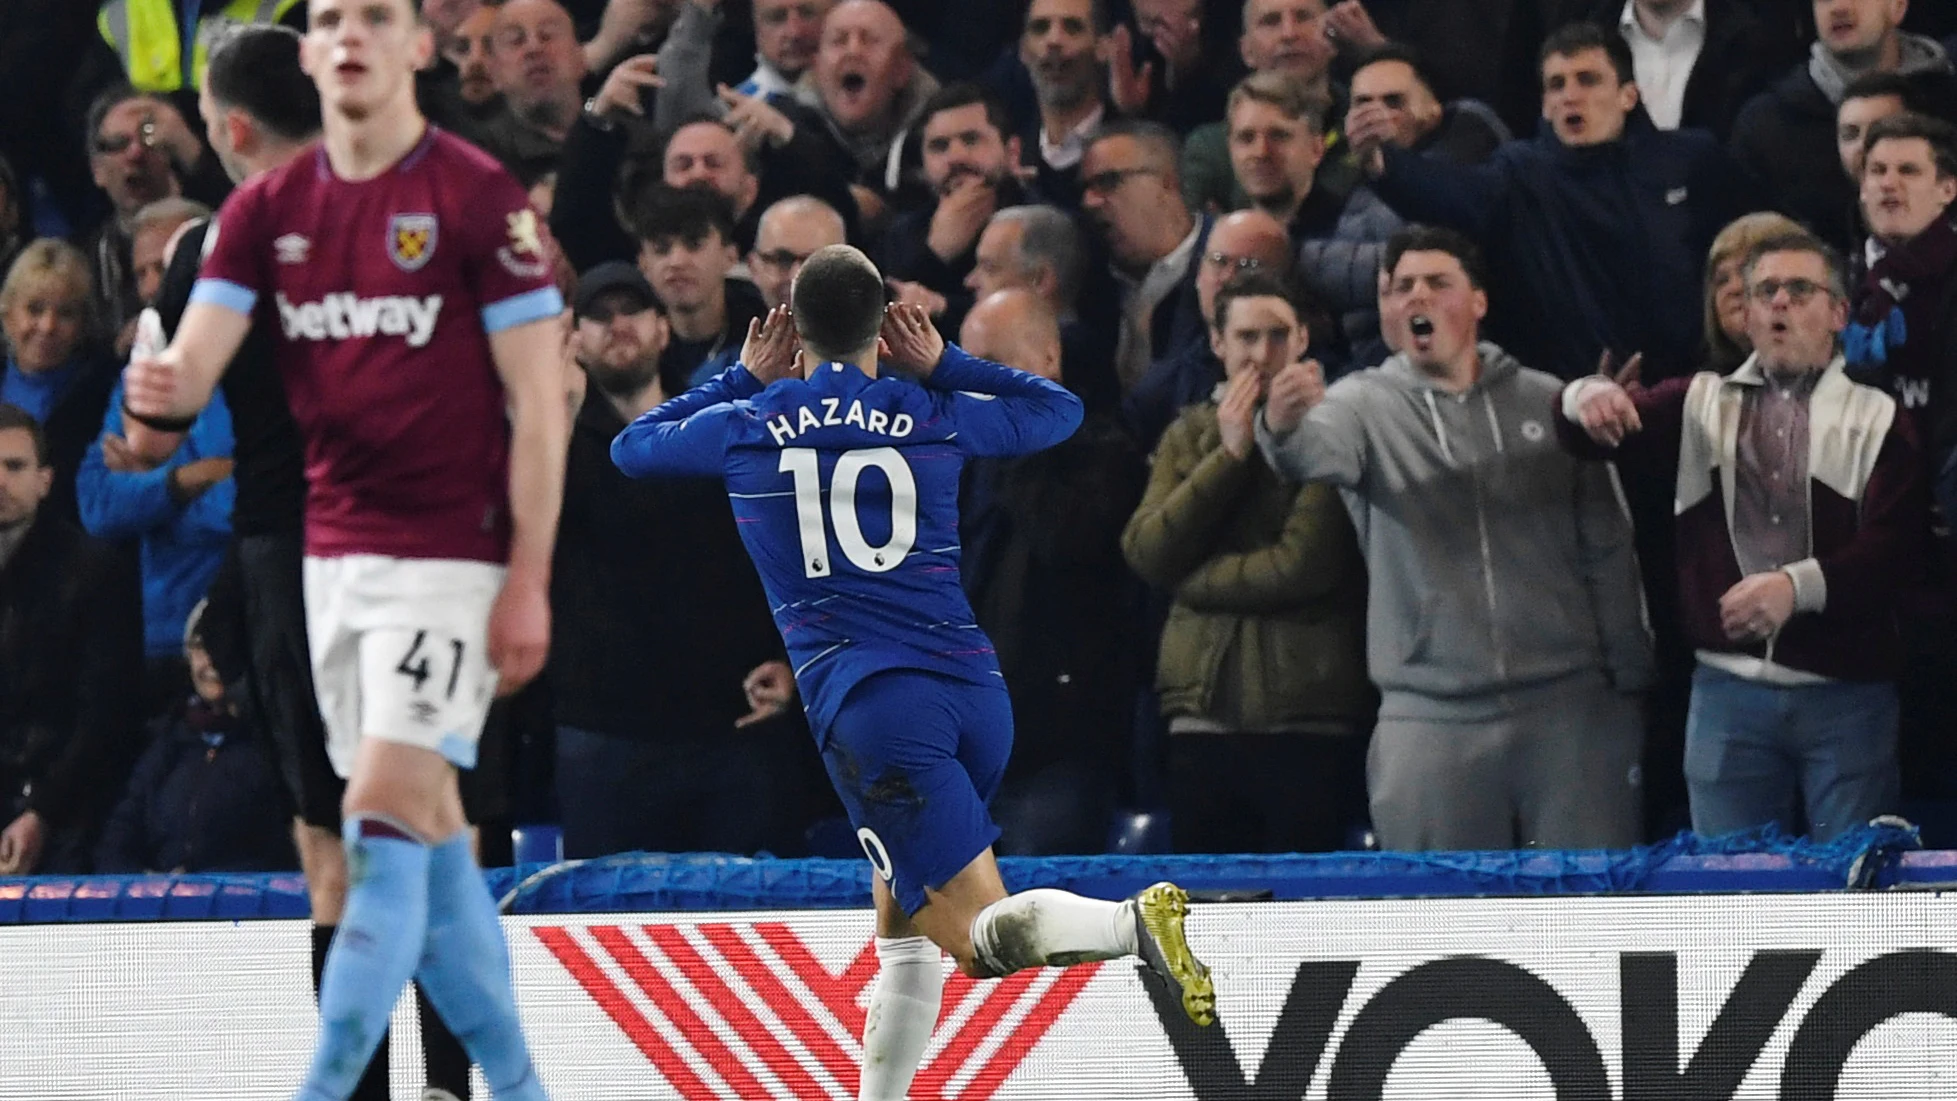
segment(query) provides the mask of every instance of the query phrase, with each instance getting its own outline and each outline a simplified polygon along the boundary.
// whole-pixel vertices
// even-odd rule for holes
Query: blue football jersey
[[[874,672],[894,668],[924,669],[982,684],[1001,683],[993,645],[977,625],[961,583],[958,496],[964,457],[1017,455],[1049,447],[1070,437],[1083,418],[1080,400],[1058,384],[975,357],[951,344],[924,385],[895,377],[870,378],[855,366],[833,363],[765,388],[740,364],[639,417],[613,441],[612,459],[629,477],[723,475],[741,536],[759,571],[813,728],[820,739],[851,687]]]

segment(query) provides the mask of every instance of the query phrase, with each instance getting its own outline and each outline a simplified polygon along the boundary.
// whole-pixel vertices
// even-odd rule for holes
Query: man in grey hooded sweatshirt
[[[1381,847],[1398,850],[1627,847],[1640,841],[1642,724],[1639,703],[1653,671],[1629,520],[1609,477],[1560,453],[1549,417],[1561,382],[1476,339],[1487,305],[1481,258],[1472,243],[1453,231],[1414,226],[1398,232],[1387,244],[1381,305],[1383,335],[1400,351],[1379,367],[1349,375],[1328,391],[1315,362],[1294,363],[1275,376],[1258,423],[1258,443],[1275,469],[1292,479],[1337,484],[1355,523],[1368,568],[1367,667],[1383,698],[1368,761],[1370,807]]]

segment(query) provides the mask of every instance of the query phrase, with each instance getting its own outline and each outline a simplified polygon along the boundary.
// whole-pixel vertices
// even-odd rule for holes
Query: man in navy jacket
[[[1581,22],[1554,33],[1542,49],[1544,127],[1533,140],[1506,143],[1484,164],[1463,166],[1401,150],[1370,130],[1349,135],[1381,198],[1402,217],[1466,231],[1487,249],[1497,274],[1491,285],[1504,290],[1491,317],[1491,338],[1534,367],[1571,379],[1593,370],[1601,348],[1622,356],[1643,352],[1646,378],[1689,374],[1697,363],[1704,256],[1716,232],[1742,209],[1736,171],[1715,140],[1701,130],[1658,131],[1640,111],[1629,48],[1618,34]]]

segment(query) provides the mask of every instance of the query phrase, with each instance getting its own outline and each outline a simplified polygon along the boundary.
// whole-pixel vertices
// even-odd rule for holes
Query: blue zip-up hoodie
[[[167,481],[172,470],[202,459],[233,456],[233,423],[220,391],[215,393],[176,451],[153,471],[130,473],[112,472],[105,466],[100,438],[90,445],[77,475],[77,492],[83,524],[90,534],[106,540],[140,540],[145,650],[151,658],[181,653],[187,615],[206,594],[224,556],[231,534],[231,516],[236,493],[234,480],[227,478],[183,506],[171,497]],[[119,382],[109,401],[102,432],[122,437],[122,390]]]
[[[1487,251],[1494,299],[1487,332],[1522,363],[1569,380],[1594,371],[1604,346],[1620,361],[1641,351],[1647,380],[1691,374],[1699,359],[1703,266],[1711,241],[1726,223],[1744,211],[1739,169],[1710,134],[1699,130],[1658,131],[1642,112],[1633,111],[1619,141],[1569,148],[1556,137],[1545,119],[1535,139],[1507,142],[1481,165],[1459,165],[1388,146],[1375,192],[1408,221],[1448,226],[1469,234]]]

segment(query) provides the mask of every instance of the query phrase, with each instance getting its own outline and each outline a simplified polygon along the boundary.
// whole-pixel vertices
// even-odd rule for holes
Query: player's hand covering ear
[[[879,354],[886,364],[901,372],[922,378],[930,375],[944,354],[945,342],[922,306],[895,302],[887,308],[879,339]]]
[[[764,387],[784,378],[796,377],[798,340],[788,305],[779,305],[770,310],[765,318],[751,319],[740,362]]]

